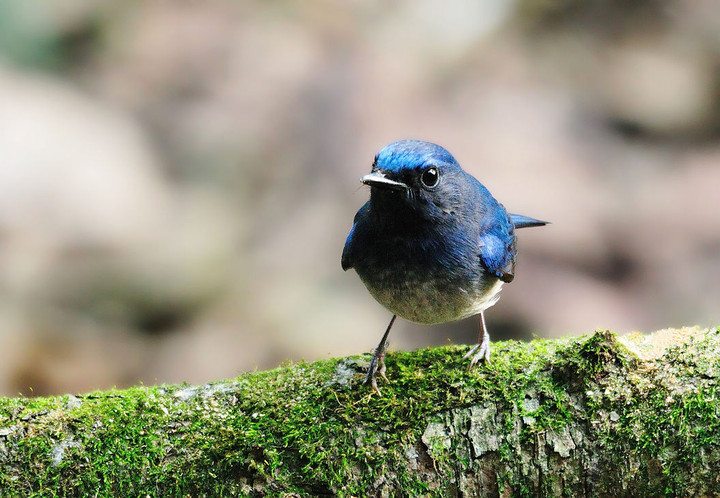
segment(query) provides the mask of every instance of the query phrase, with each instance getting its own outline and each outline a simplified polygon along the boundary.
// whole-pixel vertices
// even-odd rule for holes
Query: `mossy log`
[[[493,343],[492,363],[468,372],[460,356],[468,347],[452,346],[410,352],[391,352],[387,359],[389,383],[381,383],[382,395],[374,395],[361,383],[369,356],[296,364],[271,371],[246,374],[237,379],[200,386],[158,386],[44,398],[0,398],[0,496],[180,496],[184,495],[315,496],[651,496],[661,495],[708,496],[720,494],[720,330],[689,328],[623,337],[604,331],[580,338]]]

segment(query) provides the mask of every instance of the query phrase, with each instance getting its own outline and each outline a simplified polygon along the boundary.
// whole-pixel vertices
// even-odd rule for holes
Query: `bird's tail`
[[[522,215],[514,214],[510,214],[511,220],[515,228],[519,228],[534,227],[543,226],[549,223],[549,222],[539,220],[529,217]]]

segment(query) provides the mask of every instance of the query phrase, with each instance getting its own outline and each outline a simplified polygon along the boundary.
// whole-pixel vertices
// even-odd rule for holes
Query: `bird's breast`
[[[368,265],[356,264],[355,269],[372,296],[391,312],[411,321],[426,324],[442,323],[461,319],[477,314],[496,303],[502,283],[498,278],[485,272],[476,256],[471,256],[465,259],[432,257],[421,259],[406,258],[391,255],[386,252],[383,262],[375,261]]]

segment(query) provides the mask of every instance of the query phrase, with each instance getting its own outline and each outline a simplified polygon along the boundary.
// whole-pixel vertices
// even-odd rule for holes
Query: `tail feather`
[[[539,220],[529,217],[522,215],[514,214],[510,214],[511,220],[515,227],[516,228],[522,228],[543,226],[549,223],[549,222]]]

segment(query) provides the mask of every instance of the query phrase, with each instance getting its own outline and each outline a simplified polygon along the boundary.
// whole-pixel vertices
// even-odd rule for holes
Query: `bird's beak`
[[[402,191],[407,190],[408,186],[403,183],[391,180],[385,177],[383,173],[378,171],[376,171],[362,177],[361,181],[363,184],[388,190]]]

